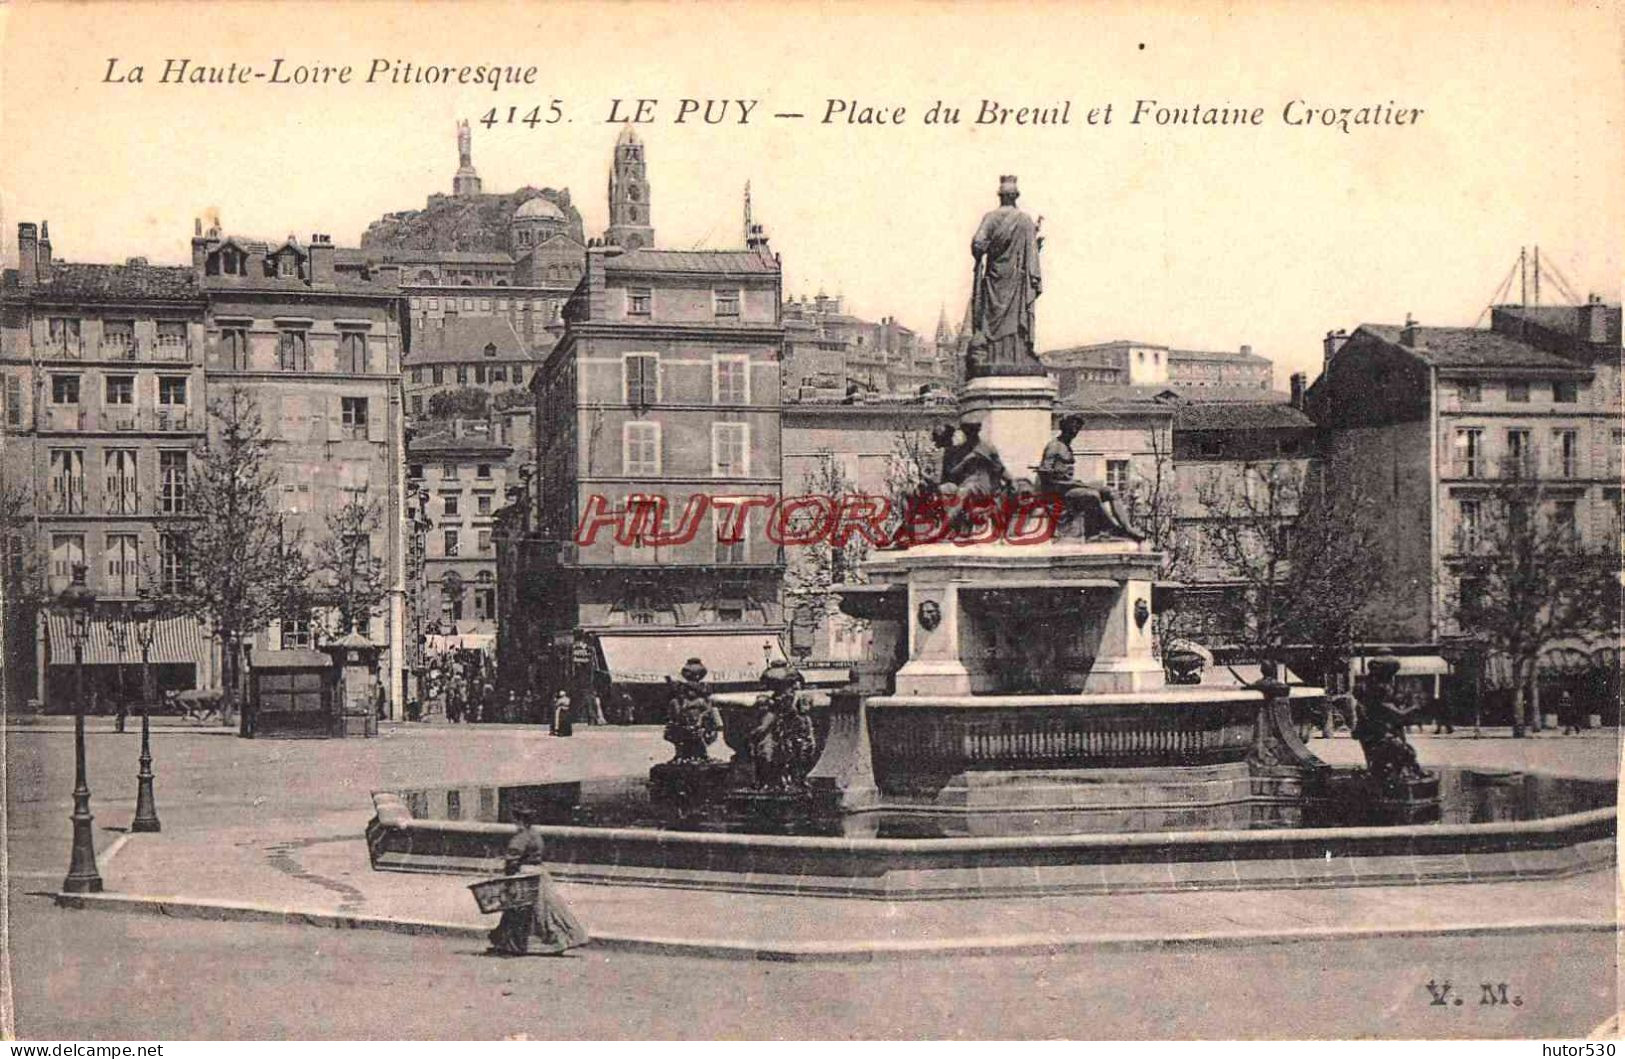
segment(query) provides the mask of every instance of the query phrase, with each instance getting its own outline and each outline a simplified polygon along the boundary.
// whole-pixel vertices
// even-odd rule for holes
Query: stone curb
[[[1277,931],[1251,931],[1148,935],[1015,935],[997,938],[900,941],[863,939],[777,943],[594,934],[592,949],[720,959],[816,963],[861,963],[948,957],[1050,955],[1090,952],[1125,952],[1195,948],[1223,948],[1352,940],[1511,936],[1618,931],[1618,924],[1608,921],[1569,919],[1478,925],[1383,927],[1334,927]],[[413,935],[485,940],[488,928],[465,924],[291,909],[248,903],[144,895],[52,893],[58,907],[209,921],[253,922],[353,930],[372,930]]]

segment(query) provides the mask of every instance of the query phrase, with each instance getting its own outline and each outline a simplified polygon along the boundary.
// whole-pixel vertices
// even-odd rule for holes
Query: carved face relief
[[[934,600],[925,600],[920,603],[917,609],[917,620],[920,627],[929,632],[935,630],[940,624],[942,620],[942,613],[940,605]]]
[[[1135,601],[1134,611],[1134,615],[1137,626],[1143,630],[1150,616],[1150,608],[1148,603],[1143,597]]]

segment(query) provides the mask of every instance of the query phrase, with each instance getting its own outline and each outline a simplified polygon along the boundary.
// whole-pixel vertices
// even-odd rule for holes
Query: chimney
[[[19,282],[23,288],[34,287],[37,282],[38,252],[38,228],[33,222],[23,222],[18,224],[17,236],[19,252]]]
[[[203,275],[209,251],[212,247],[212,240],[205,232],[200,218],[195,218],[194,225],[194,235],[191,241],[192,266],[199,277]]]
[[[1346,331],[1339,329],[1335,331],[1328,331],[1324,339],[1323,371],[1329,366],[1332,360],[1348,341],[1348,336]]]
[[[1609,310],[1600,297],[1594,293],[1589,295],[1587,304],[1580,309],[1581,317],[1580,337],[1583,342],[1594,345],[1601,345],[1608,341],[1608,320]]]
[[[1240,354],[1244,357],[1252,355],[1253,351],[1252,347],[1248,344],[1244,344],[1240,346]]]
[[[377,265],[376,274],[377,278],[380,283],[392,289],[398,289],[401,284],[402,267],[399,263],[385,262]]]
[[[1418,348],[1420,344],[1418,332],[1418,323],[1411,314],[1407,313],[1405,324],[1401,334],[1401,344],[1411,348]]]
[[[1297,372],[1290,375],[1290,403],[1292,407],[1301,411],[1305,409],[1305,395],[1307,383],[1307,377],[1305,373]]]
[[[335,284],[334,246],[329,235],[321,233],[313,233],[310,240],[309,253],[309,273],[311,286],[315,287],[332,288]]]
[[[40,283],[49,283],[52,277],[52,250],[49,233],[48,221],[42,221],[37,247],[36,275]]]

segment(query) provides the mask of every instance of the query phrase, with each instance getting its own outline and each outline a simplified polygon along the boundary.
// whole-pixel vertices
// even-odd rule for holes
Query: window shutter
[[[385,426],[386,404],[376,396],[367,400],[367,437],[370,442],[382,442],[386,440]]]
[[[340,395],[334,394],[328,398],[327,433],[326,439],[330,442],[342,440],[344,436],[342,420],[342,399]]]

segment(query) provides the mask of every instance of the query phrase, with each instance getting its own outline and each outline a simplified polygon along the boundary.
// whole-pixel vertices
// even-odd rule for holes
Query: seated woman
[[[508,955],[558,955],[569,949],[587,944],[591,938],[559,894],[547,872],[542,868],[543,844],[541,837],[533,828],[535,813],[519,808],[512,816],[521,829],[509,842],[505,856],[504,875],[517,875],[528,865],[540,879],[535,900],[530,907],[504,909],[498,925],[488,933],[492,952]]]

